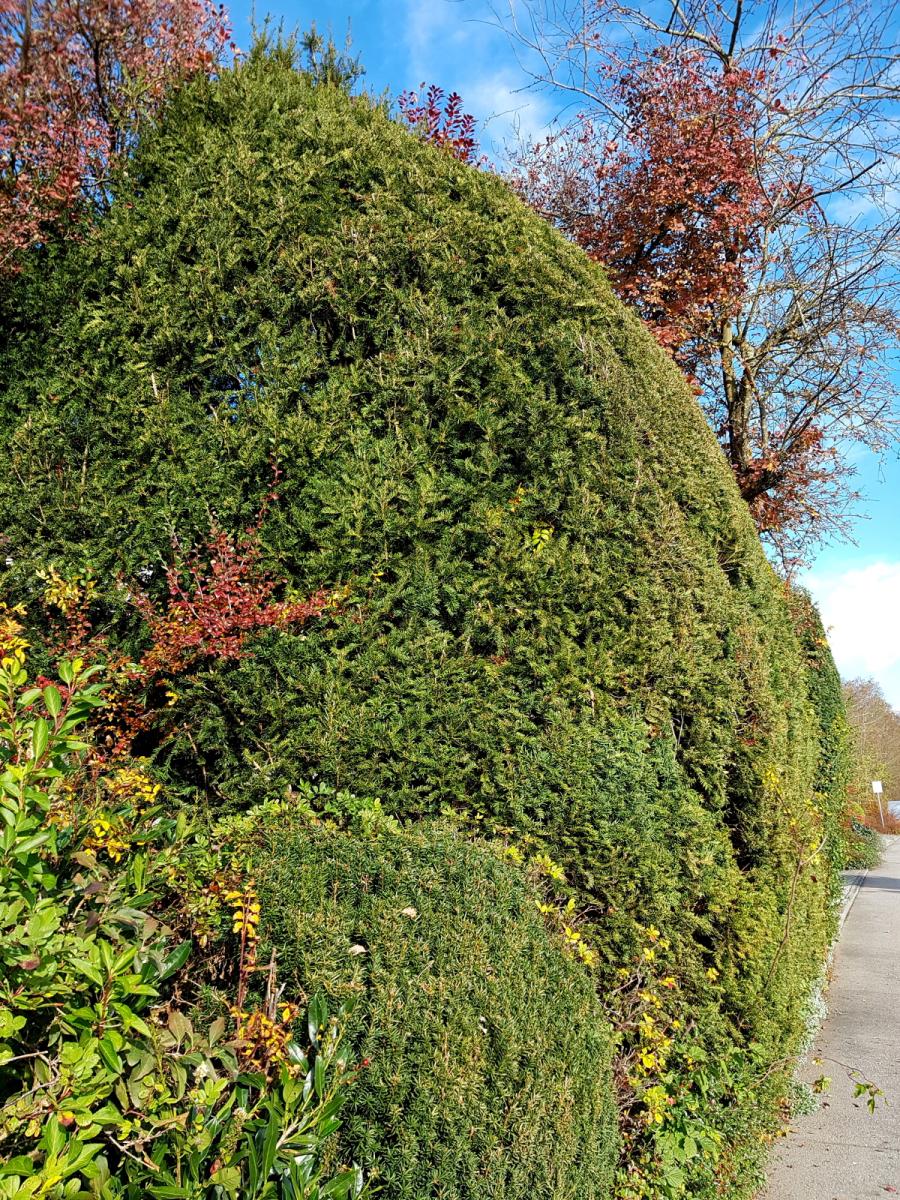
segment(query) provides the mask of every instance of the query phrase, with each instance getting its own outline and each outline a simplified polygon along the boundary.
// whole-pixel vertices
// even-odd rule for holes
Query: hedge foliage
[[[883,845],[881,837],[876,830],[854,819],[847,833],[847,846],[844,863],[849,870],[871,870],[879,865],[883,854]]]
[[[322,992],[336,1003],[357,1000],[348,1034],[363,1068],[348,1101],[338,1153],[371,1164],[370,1183],[388,1196],[540,1196],[552,1200],[607,1197],[616,1156],[616,1118],[609,1085],[610,1040],[604,1014],[589,976],[563,954],[546,928],[522,873],[489,849],[468,843],[456,833],[424,825],[406,833],[383,831],[372,837],[331,829],[313,829],[273,816],[260,829],[254,848],[265,933],[279,948],[279,971],[288,990]]]
[[[670,944],[696,1039],[715,1062],[744,1047],[757,1075],[694,1107],[730,1147],[713,1171],[682,1132],[677,1167],[653,1122],[636,1118],[633,1137],[650,1141],[627,1195],[708,1195],[755,1152],[774,1092],[751,1085],[796,1046],[832,925],[842,734],[827,647],[811,643],[788,592],[768,564],[716,444],[680,374],[610,291],[601,272],[492,178],[418,142],[367,99],[309,83],[284,50],[256,51],[241,68],[184,90],[138,148],[107,220],[81,245],[34,262],[2,304],[0,436],[9,467],[0,477],[7,593],[24,598],[39,569],[160,583],[173,534],[188,545],[217,525],[237,530],[251,523],[277,463],[279,499],[267,508],[262,535],[272,564],[299,594],[330,587],[334,613],[302,631],[265,634],[252,657],[202,671],[178,684],[178,732],[153,750],[172,787],[203,794],[224,812],[287,796],[306,778],[380,797],[385,810],[407,824],[439,817],[544,847],[561,866],[600,956],[596,979],[614,1022],[617,980],[657,928]],[[387,1196],[496,1194],[421,1183],[402,1138],[385,1161],[399,1173]],[[411,1096],[409,1112],[451,1142],[432,1148],[464,1173],[466,1129]],[[360,915],[394,943],[374,900],[350,895],[331,917],[338,942]],[[141,637],[119,589],[109,588],[96,607],[127,647]],[[291,841],[284,857],[308,862],[310,903],[328,872],[321,845]],[[421,861],[458,890],[461,859],[440,839]],[[398,1080],[421,1079],[422,1044],[410,1042],[397,1066]],[[423,962],[403,945],[394,970],[412,986]],[[509,898],[487,925],[484,944],[497,947]],[[386,1098],[373,1082],[360,1101],[382,1117]],[[573,1143],[568,1171],[581,1171],[590,1147]],[[388,856],[383,869],[399,882],[413,868]],[[315,964],[293,947],[299,987]],[[346,848],[356,871],[376,849]],[[431,1028],[427,998],[414,1026]],[[525,952],[518,930],[507,961]]]

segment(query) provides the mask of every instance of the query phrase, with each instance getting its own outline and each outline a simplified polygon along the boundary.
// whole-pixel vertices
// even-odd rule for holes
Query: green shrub
[[[828,859],[833,865],[841,865],[845,855],[844,842],[848,808],[848,795],[853,773],[853,744],[844,701],[842,683],[831,653],[822,621],[809,594],[801,589],[795,589],[791,595],[795,625],[807,662],[807,685],[818,723],[818,763],[814,786],[818,800],[824,812]],[[832,880],[837,890],[837,875],[832,875]]]
[[[847,869],[868,870],[875,868],[880,863],[883,852],[882,840],[877,831],[854,819],[847,832],[844,865]]]
[[[318,997],[309,1005],[308,1050],[293,1038],[300,1008],[268,994],[256,1005],[246,991],[257,949],[252,894],[244,885],[234,899],[203,889],[229,872],[228,849],[220,841],[211,849],[186,822],[163,814],[158,785],[137,765],[86,760],[84,734],[89,715],[108,702],[97,672],[77,659],[59,664],[59,682],[34,686],[27,673],[19,614],[0,605],[0,1093],[0,1197],[17,1200],[95,1197],[99,1200],[202,1200],[318,1200],[323,1194],[341,1200],[362,1196],[360,1168],[324,1172],[323,1161],[350,1081],[341,1023]],[[232,999],[231,1013],[195,1029],[182,997],[212,975],[219,981],[220,1008]],[[236,994],[223,993],[223,951],[229,955]],[[202,921],[191,922],[190,892],[201,904]],[[228,939],[215,925],[234,925],[231,947],[217,944]]]
[[[296,819],[270,815],[260,822],[253,855],[263,915],[262,934],[278,947],[279,976],[289,997],[324,992],[335,1004],[357,998],[348,1033],[356,1060],[365,1062],[344,1111],[338,1154],[362,1164],[375,1187],[400,1200],[437,1196],[450,1200],[478,1200],[483,1197],[601,1198],[607,1196],[617,1149],[611,1086],[609,1030],[589,975],[567,957],[547,930],[519,870],[499,860],[494,852],[429,823],[409,832],[383,831],[373,836],[298,825]]]
[[[372,104],[298,75],[285,52],[256,53],[239,69],[186,88],[138,149],[107,221],[79,247],[44,252],[0,302],[0,437],[10,468],[0,475],[0,515],[10,596],[27,595],[38,569],[136,579],[159,591],[173,533],[186,545],[206,538],[213,519],[230,530],[249,526],[277,462],[280,482],[261,531],[270,562],[301,596],[328,586],[335,610],[300,633],[269,632],[242,661],[199,668],[179,684],[172,736],[145,746],[174,789],[228,811],[291,795],[305,778],[379,797],[386,812],[407,824],[443,816],[539,847],[560,864],[599,960],[597,984],[620,1031],[623,1062],[641,1046],[639,1027],[617,1013],[621,970],[634,979],[648,926],[667,938],[686,1014],[679,1037],[720,1064],[740,1055],[755,1080],[770,1079],[802,1035],[804,1007],[830,938],[840,774],[835,756],[838,715],[815,680],[831,669],[826,647],[812,660],[785,589],[767,562],[717,446],[680,374],[611,293],[601,272],[493,179],[419,143]],[[661,1191],[669,1124],[651,1119],[663,1078],[657,1064],[630,1087],[627,1151],[643,1164],[632,1195],[714,1195],[721,1179],[738,1180],[772,1108],[770,1089],[724,1082],[714,1104],[685,1084],[705,1130],[724,1139],[714,1182],[702,1155],[690,1155]],[[94,614],[135,654],[142,635],[119,589],[99,589]]]

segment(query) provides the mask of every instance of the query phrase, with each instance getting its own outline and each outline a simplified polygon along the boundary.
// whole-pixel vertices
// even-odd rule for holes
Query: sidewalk
[[[900,837],[887,839],[883,864],[863,878],[844,925],[834,959],[833,979],[826,998],[829,1015],[799,1076],[809,1082],[824,1074],[833,1079],[815,1115],[794,1119],[791,1132],[774,1154],[769,1185],[761,1200],[866,1200],[900,1194]],[[853,1068],[884,1091],[874,1114],[869,1112],[865,1096],[856,1098],[846,1068]],[[825,1060],[817,1065],[812,1058]]]

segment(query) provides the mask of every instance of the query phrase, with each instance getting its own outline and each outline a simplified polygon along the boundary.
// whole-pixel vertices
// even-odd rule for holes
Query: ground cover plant
[[[42,573],[63,601],[75,587],[88,641],[101,633],[123,681],[155,715],[126,732],[175,803],[227,823],[252,810],[263,920],[296,1002],[319,986],[333,1003],[358,990],[347,1043],[370,1066],[354,1086],[334,1154],[377,1176],[391,1200],[531,1195],[535,1170],[547,1196],[736,1197],[749,1194],[832,929],[846,765],[839,684],[814,613],[777,578],[689,387],[637,319],[612,296],[601,270],[521,204],[502,182],[417,139],[368,98],[297,70],[291,47],[259,47],[239,68],[185,87],[137,147],[108,216],[84,243],[35,252],[0,301],[0,440],[10,468],[0,478],[5,590],[11,602],[33,600]],[[214,654],[212,579],[239,590],[246,576],[212,570],[231,546],[271,583],[248,624],[233,626],[239,654]],[[541,1028],[522,1006],[542,980],[557,981]],[[546,1050],[544,1067],[509,1040],[517,1027]],[[546,1143],[567,1111],[578,1115],[547,1161]],[[190,639],[163,636],[171,612],[193,624]],[[300,625],[282,616],[314,597],[317,616]],[[526,946],[551,966],[526,975]],[[455,1069],[434,1069],[435,1039],[442,1048]],[[252,549],[221,531],[250,530]],[[472,970],[468,1009],[459,963]]]

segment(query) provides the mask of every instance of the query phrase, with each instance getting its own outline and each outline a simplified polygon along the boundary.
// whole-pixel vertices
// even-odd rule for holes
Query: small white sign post
[[[885,821],[882,800],[882,795],[883,791],[882,782],[877,780],[872,780],[872,791],[877,799],[882,827],[883,832],[885,828]]]

